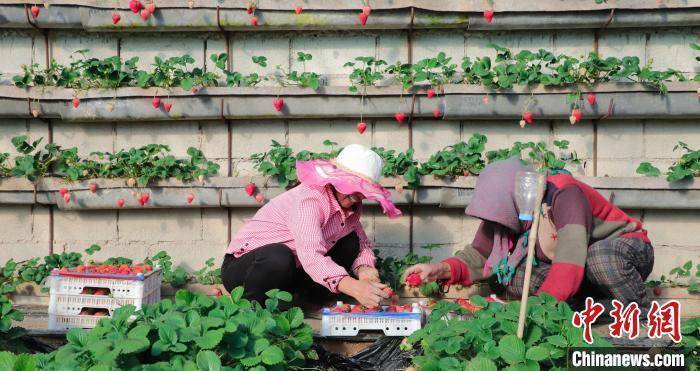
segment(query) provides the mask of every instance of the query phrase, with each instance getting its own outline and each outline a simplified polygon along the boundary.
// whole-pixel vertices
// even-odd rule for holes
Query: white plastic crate
[[[154,303],[160,300],[160,293],[162,282],[162,274],[160,269],[146,274],[142,280],[107,278],[96,278],[53,275],[50,279],[49,330],[64,330],[72,327],[93,328],[101,318],[105,318],[107,316],[79,315],[80,311],[84,308],[96,308],[108,310],[110,317],[114,310],[124,305],[132,304],[139,310],[142,305]],[[81,294],[86,287],[107,289],[111,291],[109,295],[99,295]]]
[[[322,319],[321,336],[356,336],[361,330],[380,330],[387,336],[407,336],[420,329],[422,325],[423,315],[418,303],[413,303],[411,312],[332,312],[329,308],[324,308],[322,312]]]

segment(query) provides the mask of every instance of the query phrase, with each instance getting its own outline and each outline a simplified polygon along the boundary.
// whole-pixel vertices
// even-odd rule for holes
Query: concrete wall
[[[689,120],[638,120],[618,121],[611,119],[598,124],[597,133],[589,120],[573,126],[564,121],[539,121],[523,130],[512,121],[450,121],[422,120],[415,122],[412,141],[418,159],[425,160],[432,152],[479,132],[488,136],[488,149],[507,147],[514,141],[568,139],[584,163],[575,171],[579,174],[617,177],[634,175],[639,161],[653,161],[664,168],[680,155],[671,151],[677,139],[700,148],[700,126]],[[211,256],[221,258],[227,241],[229,223],[233,234],[256,209],[231,209],[230,214],[224,209],[201,210],[148,210],[72,212],[53,211],[54,250],[80,251],[97,242],[104,247],[99,256],[125,256],[140,258],[164,249],[189,268],[198,268]],[[306,65],[307,70],[322,73],[326,82],[332,85],[347,85],[345,62],[358,56],[374,56],[392,62],[409,60],[407,33],[400,31],[355,32],[230,33],[230,43],[233,69],[243,73],[272,71],[275,65],[301,70],[295,58],[297,50],[311,53],[314,59]],[[46,50],[44,35],[33,31],[0,30],[0,78],[6,84],[20,69],[20,64],[45,63],[46,54],[62,63],[69,63],[73,51],[89,48],[88,56],[105,57],[120,53],[123,58],[139,56],[141,68],[148,66],[155,56],[192,55],[199,64],[213,70],[208,54],[228,51],[222,33],[101,34],[69,31],[49,31]],[[323,139],[331,139],[342,145],[355,142],[404,150],[409,145],[409,131],[389,118],[369,121],[367,132],[361,136],[355,132],[355,120],[335,120],[331,117],[327,120],[236,121],[231,123],[233,176],[251,174],[250,154],[268,149],[271,138],[294,147],[321,150]],[[116,123],[71,123],[52,121],[54,142],[66,146],[78,146],[84,155],[94,150],[112,150],[149,143],[169,144],[176,155],[185,155],[187,147],[194,146],[203,150],[206,156],[222,164],[222,175],[227,175],[227,126],[221,121],[202,122]],[[543,48],[572,55],[583,55],[596,48],[594,31],[477,32],[427,30],[414,32],[412,55],[414,61],[445,51],[459,65],[463,56],[495,55],[485,44],[493,42],[516,50]],[[641,30],[605,30],[597,40],[598,50],[604,56],[638,55],[643,62],[653,62],[657,69],[674,67],[689,75],[700,72],[700,66],[688,44],[700,41],[698,28]],[[688,232],[700,230],[700,214],[696,211],[655,211],[633,210],[632,214],[643,219],[657,248],[656,275],[667,272],[671,267],[690,259],[700,260],[700,235]],[[0,209],[0,262],[10,258],[20,259],[47,253],[49,244],[49,212],[46,208],[2,205]],[[413,250],[426,243],[446,244],[444,249],[432,253],[443,258],[470,241],[477,226],[476,221],[463,215],[463,211],[418,207],[413,214]],[[386,254],[401,255],[409,251],[409,215],[391,222],[376,210],[369,209],[362,218],[368,235]],[[36,120],[0,120],[0,152],[11,151],[9,140],[14,135],[48,136],[49,124]],[[254,54],[268,57],[269,67],[265,71],[250,61]],[[397,102],[397,111],[411,103]]]

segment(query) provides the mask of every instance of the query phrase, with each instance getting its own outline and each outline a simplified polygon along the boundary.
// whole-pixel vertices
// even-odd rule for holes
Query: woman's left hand
[[[378,270],[373,267],[363,265],[358,268],[357,272],[358,280],[362,280],[372,282],[380,282]]]

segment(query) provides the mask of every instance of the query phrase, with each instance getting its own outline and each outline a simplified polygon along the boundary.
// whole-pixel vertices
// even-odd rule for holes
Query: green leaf
[[[203,349],[212,349],[216,347],[221,341],[223,337],[224,333],[224,329],[219,329],[215,330],[210,330],[205,333],[202,337],[196,339],[195,341],[198,346]]]
[[[264,350],[261,354],[262,362],[268,365],[275,365],[281,363],[284,359],[284,355],[281,349],[277,345],[272,345]]]
[[[567,347],[568,343],[565,337],[561,335],[551,335],[553,336],[548,336],[546,339],[547,342],[558,347],[563,348]]]
[[[519,338],[515,335],[505,335],[499,342],[498,348],[501,356],[507,363],[513,365],[525,361],[525,345],[522,339]]]
[[[549,353],[550,353],[549,349],[543,346],[535,346],[533,347],[528,349],[525,356],[527,359],[535,361],[540,361],[549,358]]]
[[[203,371],[217,371],[221,370],[221,362],[218,355],[212,351],[206,350],[201,350],[197,355],[196,359],[198,368]]]
[[[467,371],[498,371],[496,364],[492,360],[482,356],[477,356],[470,361],[467,367]]]

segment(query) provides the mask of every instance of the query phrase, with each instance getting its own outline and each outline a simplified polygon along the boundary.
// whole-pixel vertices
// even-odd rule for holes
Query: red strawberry
[[[366,5],[362,7],[362,13],[368,16],[369,16],[372,10],[372,8],[368,5]]]
[[[284,105],[284,101],[282,98],[278,98],[274,100],[273,101],[272,103],[276,111],[281,111]]]
[[[108,312],[104,310],[101,310],[96,312],[95,311],[94,316],[105,316],[109,313]]]
[[[145,264],[144,267],[146,271],[152,271],[152,266],[149,264]]]
[[[220,298],[222,296],[222,292],[221,289],[218,288],[214,288],[213,291],[213,293],[216,298]]]
[[[491,23],[494,16],[494,11],[490,9],[484,11],[483,14],[487,22],[488,23],[490,24]]]
[[[250,19],[250,24],[253,26],[258,26],[258,18],[256,16],[252,16]]]
[[[72,196],[68,193],[67,193],[63,195],[63,200],[64,198],[65,203],[70,203],[71,197]]]
[[[170,111],[172,107],[172,103],[170,102],[166,102],[164,105],[164,107],[166,111],[166,112],[170,112]]]
[[[72,104],[74,108],[77,108],[80,104],[80,100],[79,98],[75,98],[72,100]]]
[[[385,287],[383,290],[389,297],[390,295],[390,297],[394,295],[394,291],[389,287]]]
[[[522,128],[524,128],[527,124],[527,122],[523,119],[522,118],[519,122],[519,126]]]
[[[399,123],[403,123],[405,120],[405,114],[402,112],[396,112],[394,116],[395,120]]]
[[[145,193],[144,194],[143,193],[139,199],[140,204],[143,206],[148,202],[149,198],[149,194]]]
[[[186,198],[187,198],[187,202],[190,204],[192,203],[195,197],[192,193],[188,194]]]
[[[30,9],[32,14],[34,18],[37,18],[39,14],[39,7],[35,5],[33,5]]]
[[[437,108],[433,110],[433,115],[435,119],[439,118],[441,114],[441,110],[438,108]]]
[[[399,307],[392,305],[387,307],[385,311],[388,312],[399,312]]]
[[[366,25],[367,19],[368,19],[368,15],[363,12],[358,14],[358,17],[362,25]]]
[[[364,306],[357,304],[359,305],[353,305],[351,308],[350,312],[364,312],[366,308]]]
[[[153,3],[151,3],[147,5],[146,8],[147,9],[149,13],[153,14],[155,11],[155,4]]]
[[[431,88],[427,90],[427,95],[428,99],[432,99],[436,94],[436,93],[434,89]]]
[[[361,134],[363,134],[365,131],[367,127],[367,124],[364,122],[359,122],[356,127],[357,131]]]
[[[659,297],[662,293],[662,291],[660,287],[654,287],[653,290],[653,294],[657,297]]]
[[[301,6],[297,6],[296,8],[295,6],[295,13],[297,14],[301,14],[302,12],[302,8]]]
[[[67,188],[63,187],[59,189],[59,193],[62,197],[63,196],[69,192]]]
[[[252,197],[254,194],[256,189],[256,185],[253,183],[251,182],[247,184],[245,188],[245,192],[250,196]]]
[[[419,286],[422,282],[422,280],[419,274],[415,273],[411,274],[404,280],[409,284],[407,285],[414,287]]]
[[[343,312],[342,308],[338,307],[335,307],[331,309],[331,312],[340,313],[341,313]]]
[[[157,97],[154,97],[152,101],[152,105],[155,109],[159,109],[161,103],[161,99]]]
[[[582,113],[580,109],[573,109],[571,114],[570,121],[573,121],[572,124],[580,122],[580,121],[582,117]]]
[[[112,16],[112,20],[115,25],[120,22],[121,16],[117,13],[113,13]]]
[[[470,171],[468,170],[464,170],[463,172],[463,176],[470,176]]]
[[[33,117],[35,118],[39,117],[40,113],[40,111],[35,109],[34,108],[31,112]]]
[[[144,21],[148,19],[149,18],[151,14],[147,9],[144,9],[140,11],[140,16]]]
[[[369,308],[365,309],[365,313],[375,312],[379,312],[381,311],[381,307],[377,306],[379,307]]]
[[[254,12],[255,8],[256,7],[248,7],[246,10],[247,14],[252,14]]]
[[[108,290],[106,289],[99,288],[94,291],[93,295],[108,295]]]
[[[120,198],[120,199],[117,200],[117,204],[119,208],[122,208],[124,204],[125,201],[124,200]]]
[[[489,104],[489,97],[488,95],[484,95],[482,98],[482,103],[485,105]]]
[[[262,193],[258,193],[255,197],[256,202],[261,203],[264,201],[264,195]]]
[[[595,105],[596,101],[596,95],[594,93],[591,93],[587,94],[587,99],[590,105]]]
[[[96,192],[98,187],[96,183],[90,183],[88,186],[89,190],[93,193],[95,193]]]
[[[533,120],[533,113],[529,111],[528,111],[524,113],[522,117],[528,124],[532,124]]]
[[[198,89],[194,87],[191,89],[191,91],[194,95],[195,94],[198,92]]]
[[[137,14],[142,8],[142,4],[140,1],[136,0],[132,0],[129,2],[129,6],[131,10],[134,14]]]

